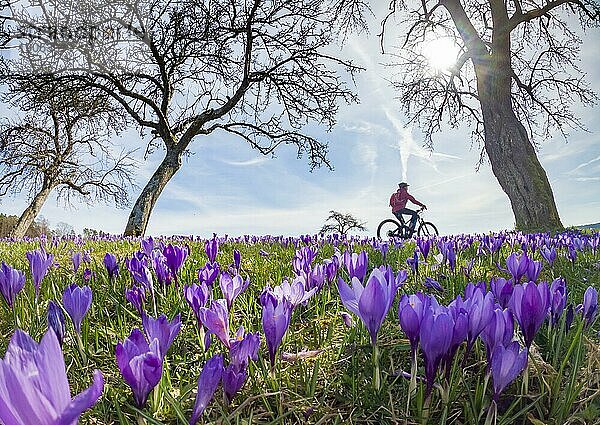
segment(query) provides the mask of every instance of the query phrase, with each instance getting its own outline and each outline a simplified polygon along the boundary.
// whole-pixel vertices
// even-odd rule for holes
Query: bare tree
[[[142,134],[151,134],[147,154],[160,147],[165,150],[164,158],[140,194],[131,212],[125,231],[126,236],[144,234],[152,210],[163,189],[180,168],[193,140],[218,132],[228,133],[241,139],[262,154],[269,155],[280,145],[294,145],[299,157],[306,153],[311,168],[331,165],[326,157],[327,144],[305,134],[301,129],[309,122],[316,122],[330,129],[334,124],[339,102],[356,102],[357,98],[338,73],[344,69],[350,77],[360,68],[335,56],[330,47],[342,31],[364,23],[360,15],[366,6],[361,0],[220,0],[210,1],[184,0],[175,1],[147,0],[108,2],[97,0],[74,2],[63,0],[32,0],[30,6],[20,9],[12,7],[4,28],[12,42],[20,41],[20,59],[10,65],[21,73],[33,67],[39,73],[51,74],[57,81],[73,82],[105,93],[136,123]],[[68,24],[68,30],[48,32],[44,28],[61,28]],[[41,57],[39,50],[51,51]],[[43,11],[36,14],[31,9]]]
[[[72,225],[69,224],[65,222],[58,222],[55,227],[54,231],[53,232],[54,235],[60,237],[69,236],[73,236],[75,235],[75,231]]]
[[[562,228],[561,223],[547,176],[537,157],[534,146],[556,129],[564,135],[569,128],[583,128],[571,108],[573,103],[593,104],[598,99],[586,83],[576,64],[581,42],[572,28],[577,19],[583,29],[600,25],[600,4],[592,0],[391,0],[389,17],[395,13],[403,17],[402,24],[409,28],[402,41],[402,49],[398,51],[399,64],[405,72],[403,78],[395,83],[404,109],[411,121],[418,124],[424,129],[426,145],[432,146],[432,137],[446,121],[454,128],[464,122],[471,126],[474,139],[484,147],[481,159],[487,153],[493,172],[510,200],[518,228],[523,230]],[[445,72],[433,72],[424,53],[428,39],[446,37],[460,46],[460,53],[453,68]],[[387,18],[382,22],[385,29]]]
[[[351,230],[362,231],[366,231],[365,222],[360,222],[350,214],[345,214],[332,210],[331,209],[330,214],[327,218],[325,223],[322,227],[319,232],[323,234],[334,233],[345,235]]]
[[[48,94],[43,102],[32,109],[18,122],[7,121],[0,124],[0,198],[27,191],[32,203],[23,211],[12,232],[12,237],[23,237],[52,191],[56,191],[58,199],[69,204],[73,196],[86,202],[104,201],[112,202],[120,208],[128,204],[127,190],[131,187],[132,163],[129,153],[122,152],[114,157],[108,137],[114,132],[106,129],[124,120],[118,118],[104,95],[91,98],[72,90],[68,98]],[[22,86],[19,94],[23,95],[29,86]],[[18,96],[13,90],[12,95]]]

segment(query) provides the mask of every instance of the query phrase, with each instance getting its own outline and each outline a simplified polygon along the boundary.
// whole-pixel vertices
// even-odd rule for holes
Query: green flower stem
[[[529,378],[528,380],[529,374],[529,367],[528,363],[525,367],[524,373],[523,374],[522,393],[523,396],[526,397],[528,393],[528,384]]]
[[[373,382],[374,388],[376,392],[380,392],[379,391],[381,387],[380,364],[379,359],[379,352],[378,348],[376,344],[374,344],[373,347],[373,354],[372,358],[374,367],[373,374]]]
[[[77,347],[80,354],[82,360],[82,364],[87,364],[87,356],[85,352],[85,348],[82,340],[80,334],[76,332],[75,335],[77,343]]]
[[[413,398],[416,393],[417,385],[417,373],[418,369],[417,358],[417,353],[415,349],[412,354],[411,375],[407,400],[406,411],[406,415],[408,419],[410,409],[410,405]]]
[[[488,410],[488,414],[486,418],[485,425],[495,425],[497,421],[497,406],[495,400],[493,400]]]
[[[14,329],[18,329],[19,328],[19,324],[18,317],[16,309],[16,305],[14,305],[12,309],[13,318],[14,324]]]
[[[423,404],[422,411],[421,423],[422,425],[426,425],[428,422],[430,412],[430,408],[432,396],[433,392],[429,394],[429,395],[425,400]]]

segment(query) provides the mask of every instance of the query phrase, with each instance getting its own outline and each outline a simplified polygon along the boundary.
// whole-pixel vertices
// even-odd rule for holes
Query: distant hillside
[[[590,224],[586,225],[576,226],[576,228],[581,229],[600,229],[600,223],[596,223],[594,224]]]

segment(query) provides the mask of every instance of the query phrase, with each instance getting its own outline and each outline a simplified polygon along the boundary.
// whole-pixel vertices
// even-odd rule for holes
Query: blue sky
[[[437,136],[433,153],[424,149],[418,128],[407,128],[394,92],[387,82],[394,72],[381,64],[391,60],[381,55],[376,34],[382,14],[376,11],[377,17],[371,20],[372,34],[349,39],[343,53],[368,69],[355,80],[361,104],[340,107],[337,126],[329,133],[314,125],[305,129],[310,135],[329,141],[330,158],[335,168],[333,172],[322,169],[310,173],[305,159],[298,160],[293,147],[282,147],[276,153],[276,158],[264,157],[230,135],[218,134],[196,139],[192,146],[193,155],[186,159],[182,168],[165,189],[155,208],[148,227],[148,234],[193,234],[208,236],[213,233],[234,235],[251,234],[293,235],[317,232],[331,209],[350,214],[367,222],[368,234],[373,235],[380,220],[391,216],[388,201],[398,182],[404,180],[411,184],[410,192],[429,207],[424,218],[435,223],[443,234],[495,231],[514,227],[514,220],[508,199],[501,189],[486,163],[476,172],[479,150],[471,147],[468,128],[446,129]],[[548,175],[563,224],[570,225],[600,222],[600,124],[597,108],[575,108],[590,132],[571,132],[568,143],[558,135],[541,143],[538,155]],[[71,224],[78,232],[87,226],[119,234],[124,229],[129,211],[106,206],[66,208],[54,198],[48,201],[40,213],[54,225],[61,221]],[[581,66],[595,91],[600,93],[600,31],[589,31],[584,37]],[[162,152],[157,152],[145,162],[140,158],[137,184],[142,188],[162,158]],[[19,215],[26,205],[26,197],[20,196],[13,200],[4,200],[0,205],[1,212]],[[130,146],[142,143],[134,131],[128,131],[119,142]],[[131,192],[132,202],[137,198],[138,192]]]

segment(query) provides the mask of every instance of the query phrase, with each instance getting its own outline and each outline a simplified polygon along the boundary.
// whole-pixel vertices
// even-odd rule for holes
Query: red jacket
[[[408,192],[406,188],[401,188],[391,195],[389,204],[392,208],[392,213],[396,212],[406,207],[407,201],[409,200],[413,203],[419,206],[424,207],[425,205],[418,201],[411,195]]]

